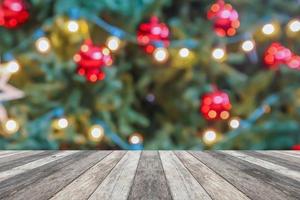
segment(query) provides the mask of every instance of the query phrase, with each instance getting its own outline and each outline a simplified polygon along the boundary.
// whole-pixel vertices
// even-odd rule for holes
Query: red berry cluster
[[[230,113],[229,112],[232,106],[231,105],[230,100],[228,94],[224,92],[219,90],[214,90],[216,91],[205,93],[202,97],[202,99],[200,107],[200,111],[206,120],[215,120],[220,119],[224,120],[229,118],[230,117]]]
[[[222,37],[227,36],[233,36],[236,34],[238,27],[239,29],[240,23],[238,13],[230,4],[225,4],[224,0],[219,0],[211,6],[207,13],[207,18],[214,21],[213,22],[214,30],[217,35]]]
[[[3,0],[1,1],[0,2],[0,26],[3,26],[7,28],[16,28],[26,22],[29,17],[29,14],[26,1],[24,0]]]
[[[92,42],[91,40],[86,40],[82,46],[81,44],[80,50],[74,57],[74,61],[76,62],[77,66],[77,73],[82,76],[85,76],[87,80],[91,82],[95,82],[99,80],[103,80],[105,78],[105,74],[103,70],[103,67],[111,65],[113,61],[110,50],[104,46],[95,46]]]
[[[149,22],[143,23],[140,24],[137,31],[137,40],[140,46],[142,46],[147,53],[151,54],[155,49],[156,44],[157,44],[161,47],[168,47],[170,43],[169,36],[170,36],[170,32],[168,26],[164,23],[159,22],[159,20],[156,16],[152,16],[154,17],[151,17]]]
[[[285,47],[279,43],[275,42],[277,43],[272,43],[266,50],[264,54],[264,61],[266,65],[269,69],[278,69],[278,68],[280,64],[284,64],[288,66],[289,68],[296,69],[300,70],[300,56],[293,54],[293,52],[289,49]]]

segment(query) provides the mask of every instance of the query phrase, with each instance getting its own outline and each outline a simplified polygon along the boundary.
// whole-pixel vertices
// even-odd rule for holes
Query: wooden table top
[[[19,199],[34,200],[53,199],[57,200],[82,199],[116,200],[131,199],[143,199],[147,200],[166,199],[182,200],[217,199],[223,200],[246,199],[270,199],[275,200],[300,199],[300,152],[291,151],[170,151],[38,151],[0,151],[0,199]]]

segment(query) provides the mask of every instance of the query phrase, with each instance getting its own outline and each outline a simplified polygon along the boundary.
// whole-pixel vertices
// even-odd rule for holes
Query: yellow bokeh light
[[[7,134],[12,134],[18,131],[19,129],[19,124],[13,119],[8,119],[4,124],[4,129]]]
[[[211,144],[212,144],[216,141],[217,137],[217,134],[214,130],[210,129],[208,130],[206,130],[203,134],[203,142],[208,145]]]
[[[234,118],[229,121],[229,126],[233,129],[235,129],[239,127],[240,125],[240,120],[238,118]]]
[[[117,51],[119,49],[121,42],[119,38],[114,36],[110,36],[107,40],[106,43],[107,47],[112,51]]]
[[[247,40],[243,42],[241,48],[242,46],[242,50],[246,52],[252,51],[254,49],[255,45],[253,41],[251,40]]]
[[[274,33],[275,32],[275,28],[273,24],[269,23],[267,24],[265,24],[262,28],[262,30],[263,34],[268,35],[270,35]]]
[[[50,40],[49,42],[48,38],[44,37],[42,37],[38,39],[35,43],[36,48],[38,52],[42,53],[46,53],[49,52],[51,46],[50,45]]]
[[[102,139],[104,135],[104,128],[102,126],[98,125],[94,125],[90,128],[89,132],[89,136],[90,140],[91,140],[95,142],[100,142]]]
[[[157,48],[153,53],[153,55],[154,59],[158,62],[164,62],[168,59],[169,55],[169,54],[166,48]]]
[[[79,25],[77,21],[71,20],[67,23],[67,29],[71,32],[77,32],[79,29]]]
[[[215,48],[212,52],[212,57],[217,60],[222,60],[225,56],[225,50],[221,48]]]
[[[189,49],[185,48],[181,48],[179,51],[179,56],[183,58],[184,58],[188,57],[190,53]]]

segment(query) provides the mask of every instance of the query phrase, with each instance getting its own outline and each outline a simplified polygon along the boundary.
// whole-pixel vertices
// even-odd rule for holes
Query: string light
[[[157,48],[153,53],[153,55],[154,59],[158,62],[164,62],[168,59],[169,55],[169,54],[166,48]]]
[[[65,118],[62,118],[58,119],[58,125],[60,129],[64,129],[68,127],[68,120]]]
[[[225,50],[221,48],[215,48],[212,52],[212,57],[217,60],[220,60],[224,59],[225,55]]]
[[[6,66],[6,71],[9,73],[15,73],[19,71],[20,67],[19,63],[17,61],[13,60],[13,61],[8,62]]]
[[[295,32],[299,32],[300,30],[300,21],[297,19],[293,19],[295,20],[291,20],[288,24],[288,29],[289,27],[290,31]]]
[[[19,124],[13,119],[8,119],[4,124],[4,129],[7,134],[12,134],[18,131],[19,129]]]
[[[68,127],[69,123],[67,119],[63,117],[58,119],[57,119],[53,121],[53,127],[58,130],[64,129]]]
[[[79,29],[79,25],[77,21],[71,20],[67,23],[67,29],[71,32],[77,32]]]
[[[232,118],[229,122],[229,126],[233,129],[235,129],[239,127],[240,125],[240,120],[237,118]]]
[[[110,36],[110,38],[109,36],[106,42],[107,47],[112,51],[117,51],[120,47],[121,42],[119,38],[114,36]]]
[[[35,43],[36,48],[38,52],[43,53],[48,53],[50,49],[50,40],[49,42],[48,38],[44,37],[42,37],[38,39]]]
[[[208,144],[213,144],[216,140],[217,139],[217,135],[215,131],[211,129],[209,129],[205,131],[203,135],[203,141],[204,143],[210,145]]]
[[[188,57],[190,53],[189,49],[185,48],[181,48],[179,51],[179,56],[183,58],[184,58]]]
[[[91,140],[95,142],[100,142],[102,139],[104,135],[104,128],[102,126],[98,125],[94,125],[90,128],[89,132],[89,136],[90,140]]]
[[[228,119],[230,117],[230,113],[227,111],[222,111],[220,114],[220,118],[224,120]]]
[[[266,35],[270,35],[274,33],[275,32],[275,28],[274,25],[269,23],[270,24],[265,24],[262,28],[262,32]]]
[[[248,52],[252,51],[254,49],[255,45],[253,41],[251,40],[247,40],[243,42],[241,48],[242,46],[243,51]]]
[[[141,144],[143,142],[143,138],[142,135],[138,133],[136,133],[132,134],[129,138],[129,143],[132,144]]]

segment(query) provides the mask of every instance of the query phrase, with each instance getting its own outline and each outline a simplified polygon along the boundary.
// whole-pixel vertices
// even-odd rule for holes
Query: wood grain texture
[[[52,197],[51,200],[59,200],[63,199],[74,200],[88,199],[88,198],[102,182],[124,155],[127,152],[123,151],[115,151],[95,165],[89,169],[70,184],[64,188],[59,192]]]
[[[127,199],[135,174],[136,169],[139,161],[140,155],[141,152],[137,151],[133,151],[135,152],[127,152],[126,154],[115,167],[111,172],[90,197],[89,199],[92,200],[99,200],[97,199],[106,200],[123,200]]]
[[[99,152],[93,151],[89,151],[91,152],[86,151],[87,154],[81,159],[74,162],[67,166],[62,168],[58,171],[46,177],[42,178],[30,185],[17,192],[13,195],[12,195],[7,199],[16,200],[28,199],[35,200],[39,200],[43,198],[48,199],[53,196],[60,190],[65,186],[72,182],[75,179],[87,170],[105,157],[111,152],[107,151]]]
[[[0,200],[42,200],[46,199],[57,200],[65,199],[72,200],[91,199],[128,200],[172,200],[199,199],[230,200],[240,199],[245,200],[251,199],[260,200],[264,199],[281,200],[299,200],[300,194],[300,153],[295,151],[189,151],[76,151],[0,151]]]
[[[270,170],[259,165],[253,164],[250,163],[238,157],[233,156],[219,152],[226,160],[239,167],[239,169],[243,171],[249,175],[262,181],[269,185],[275,189],[280,191],[287,196],[289,196],[289,199],[298,199],[298,195],[300,191],[300,187],[299,182],[295,180],[276,172],[277,171],[271,170]]]
[[[6,158],[10,158],[8,159],[4,159],[2,160],[6,160],[0,164],[0,172],[3,171],[5,171],[14,168],[18,166],[21,166],[31,162],[45,157],[45,156],[49,156],[54,154],[56,152],[50,151],[43,151],[45,152],[39,151],[35,151],[37,152],[24,152],[19,154],[15,154],[12,156]]]
[[[283,154],[274,153],[261,151],[245,151],[244,154],[261,159],[278,165],[283,166],[292,170],[299,171],[300,171],[300,158],[297,158]]]
[[[209,194],[212,198],[212,199],[219,200],[249,200],[249,198],[235,187],[228,182],[219,175],[213,171],[190,154],[186,152],[176,152],[176,154],[182,162],[195,178]]]
[[[194,178],[175,155],[173,152],[169,151],[160,151],[160,155],[162,162],[162,163],[171,192],[173,200],[184,200],[211,199],[211,198],[203,188]]]
[[[171,196],[168,187],[164,172],[158,152],[154,151],[145,151],[147,152],[142,152],[132,187],[128,199],[133,200],[146,200],[150,199],[155,200],[171,200]]]
[[[81,159],[86,156],[90,152],[68,151],[57,152],[57,154],[51,156],[53,161],[45,165],[45,161],[49,161],[49,157],[45,157],[44,163],[44,165],[40,165],[41,163],[39,160],[37,166],[36,163],[29,163],[31,166],[27,165],[21,166],[21,170],[17,170],[18,174],[0,182],[0,199],[5,199],[14,194],[18,191],[32,184],[40,179],[44,178],[70,164],[74,162],[74,159]],[[32,167],[33,164],[37,167],[35,168],[28,169],[28,166]],[[9,175],[10,174],[8,170]]]
[[[253,176],[247,173],[252,171],[251,165],[248,165],[248,171],[241,169],[241,163],[235,162],[231,159],[229,159],[225,156],[217,152],[191,152],[192,156],[193,155],[203,163],[219,174],[246,195],[252,199],[261,200],[265,200],[267,194],[273,197],[271,198],[275,200],[289,199],[289,196],[285,194],[280,190],[271,186],[264,180]]]
[[[269,170],[275,171],[275,172],[288,177],[297,181],[300,180],[300,171],[297,171],[289,169],[283,166],[278,165],[273,163],[259,158],[248,156],[247,154],[239,152],[233,151],[225,151],[225,153],[239,158],[252,164],[260,166]]]

